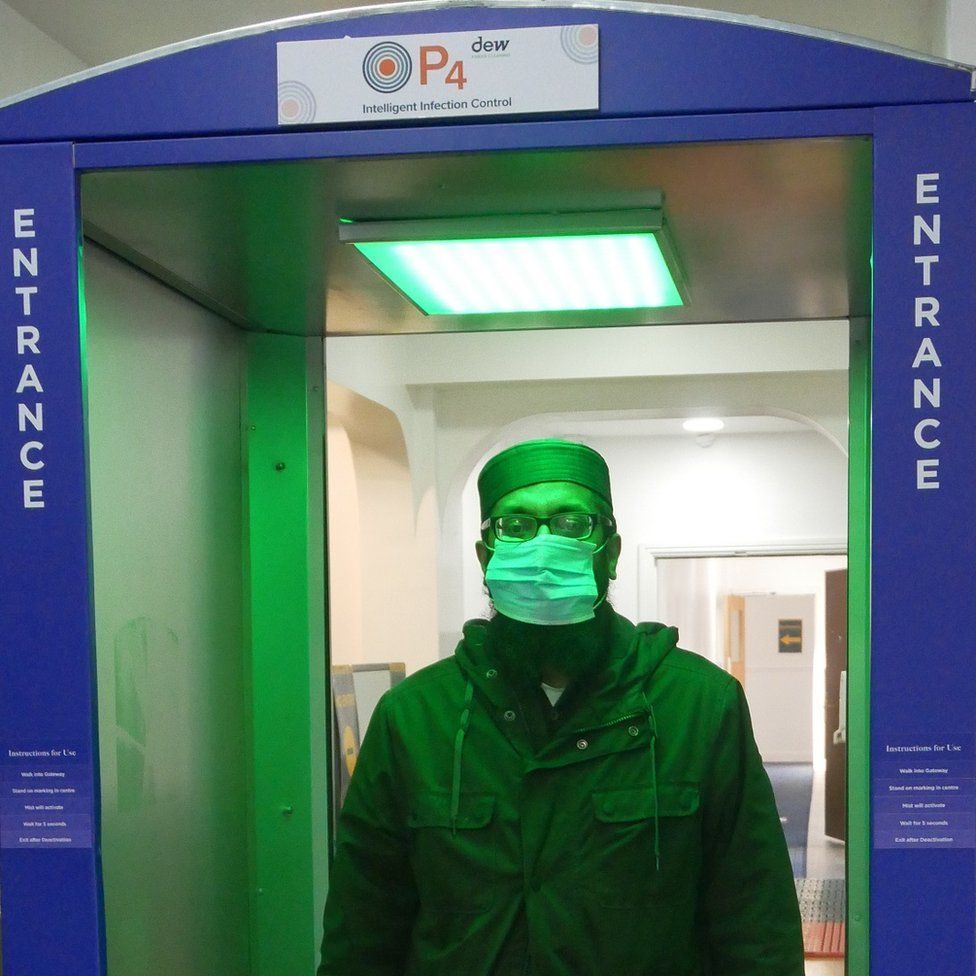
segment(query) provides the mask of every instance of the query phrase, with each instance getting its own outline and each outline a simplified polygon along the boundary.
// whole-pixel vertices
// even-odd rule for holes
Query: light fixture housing
[[[614,211],[394,220],[340,221],[339,241],[353,245],[380,273],[425,315],[454,315],[640,309],[680,306],[687,302],[686,284],[661,205]]]

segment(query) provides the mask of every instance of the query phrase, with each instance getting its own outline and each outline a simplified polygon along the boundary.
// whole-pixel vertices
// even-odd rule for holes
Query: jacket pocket
[[[496,797],[490,794],[461,793],[457,818],[452,825],[450,792],[416,792],[409,797],[408,824],[412,835],[411,858],[422,908],[442,912],[481,912],[491,903],[493,885],[497,880],[495,848],[496,840],[492,825],[495,817]]]
[[[659,783],[656,795],[653,787],[602,791],[592,793],[592,819],[581,846],[580,871],[586,874],[578,878],[582,888],[604,905],[640,905],[661,897],[679,900],[697,895],[695,887],[700,876],[702,857],[699,809],[699,789],[695,783]]]
[[[410,828],[452,828],[451,794],[436,792],[419,792],[411,796],[408,818]],[[461,793],[458,814],[453,826],[459,829],[475,829],[487,826],[492,819],[495,805],[495,796],[488,794]]]

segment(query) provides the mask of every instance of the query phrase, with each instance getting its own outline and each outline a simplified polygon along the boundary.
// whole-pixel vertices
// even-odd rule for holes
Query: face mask
[[[496,609],[509,618],[526,623],[546,625],[561,625],[579,623],[593,618],[598,592],[593,569],[593,557],[599,550],[592,542],[551,535],[538,535],[533,539],[520,543],[497,541],[485,573],[485,581]]]

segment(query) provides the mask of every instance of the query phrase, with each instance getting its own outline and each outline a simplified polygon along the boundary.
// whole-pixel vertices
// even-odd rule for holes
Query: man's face
[[[555,481],[541,483],[518,489],[503,496],[493,507],[490,516],[523,515],[544,518],[567,513],[584,513],[593,515],[610,516],[612,512],[606,502],[593,491],[575,483]],[[598,522],[588,540],[600,549],[594,556],[594,574],[600,596],[605,593],[610,580],[616,579],[616,567],[620,552],[621,539],[611,527]],[[476,544],[477,555],[484,573],[496,541],[490,528],[484,539]],[[537,533],[542,535],[550,533],[549,526],[541,525]]]

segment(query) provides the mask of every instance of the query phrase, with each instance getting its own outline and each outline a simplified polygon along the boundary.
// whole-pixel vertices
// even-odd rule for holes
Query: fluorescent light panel
[[[629,211],[615,228],[611,214],[563,214],[548,218],[480,218],[425,221],[342,223],[339,238],[354,244],[367,260],[425,314],[442,315],[632,309],[683,305],[682,295],[657,237],[662,232],[659,211],[642,211],[638,220]],[[401,232],[417,239],[395,239]],[[506,220],[515,233],[504,234]],[[478,229],[492,233],[476,236]]]

